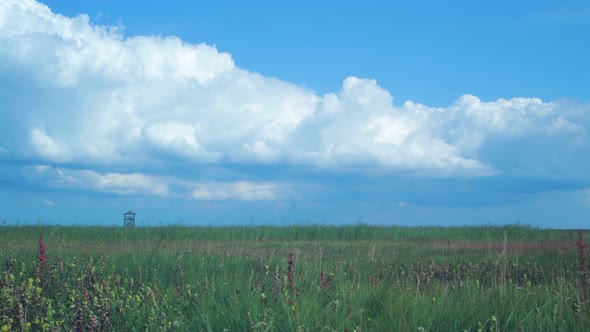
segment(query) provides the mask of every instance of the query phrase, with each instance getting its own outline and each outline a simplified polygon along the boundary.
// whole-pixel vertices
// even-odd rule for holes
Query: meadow
[[[585,260],[585,244],[578,242],[578,231],[538,229],[520,225],[443,228],[439,227],[383,227],[356,225],[352,226],[168,227],[140,228],[92,227],[0,226],[0,325],[3,331],[373,331],[590,331],[590,310],[587,293],[588,275]],[[590,238],[590,232],[581,232],[582,237]]]

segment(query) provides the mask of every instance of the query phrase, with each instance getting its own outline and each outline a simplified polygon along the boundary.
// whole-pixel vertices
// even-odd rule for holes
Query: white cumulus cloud
[[[159,148],[163,153],[169,153],[205,161],[214,161],[217,157],[216,155],[208,152],[198,141],[196,127],[192,125],[176,122],[162,122],[144,128],[144,135],[152,146]]]
[[[291,192],[288,184],[265,181],[192,181],[170,176],[155,176],[137,173],[99,172],[86,169],[74,169],[44,165],[35,165],[27,175],[51,188],[82,191],[93,191],[121,195],[136,195],[166,197],[212,201],[224,201],[228,200],[245,201],[259,201],[278,200],[284,198]]]
[[[33,151],[35,153],[39,156],[51,160],[61,160],[65,159],[63,148],[43,131],[43,130],[37,128],[33,128],[30,132],[30,144]]]
[[[529,162],[537,172],[548,153],[530,152],[526,142],[556,142],[551,151],[569,156],[588,147],[587,129],[590,123],[586,105],[574,107],[564,102],[545,102],[537,98],[518,98],[481,101],[477,96],[463,95],[447,107],[432,107],[409,101],[396,105],[392,94],[374,80],[355,77],[344,78],[340,91],[322,95],[279,79],[271,78],[237,67],[228,53],[221,52],[211,45],[186,43],[176,37],[140,36],[127,38],[121,28],[94,25],[86,15],[67,17],[53,13],[48,7],[33,0],[0,0],[0,122],[0,152],[3,158],[55,165],[54,172],[63,175],[52,180],[64,183],[81,183],[100,192],[170,195],[171,188],[160,180],[142,174],[143,170],[165,164],[168,169],[197,173],[204,167],[254,163],[300,165],[323,169],[353,167],[358,170],[379,169],[388,172],[407,172],[436,177],[478,177],[509,171],[508,167],[528,170]],[[270,199],[277,196],[275,184],[233,181],[200,183],[190,196],[196,199]],[[131,170],[128,175],[104,170],[114,166]],[[579,166],[572,164],[546,165],[565,171]],[[69,165],[84,165],[87,171],[67,171]],[[505,151],[510,153],[511,163],[501,161]],[[101,165],[101,171],[92,170],[92,165]]]
[[[221,183],[217,182],[201,183],[197,184],[195,189],[193,192],[193,198],[197,200],[242,200],[247,201],[270,200],[274,200],[279,198],[279,185],[270,182],[256,183],[244,181],[236,181],[238,182]]]
[[[58,168],[45,165],[40,165],[35,167],[35,172],[31,175],[40,179],[51,187],[56,188],[75,190],[91,190],[101,192],[119,194],[123,195],[132,194],[160,196],[167,196],[171,193],[165,180],[161,178],[135,173],[128,174],[111,172],[106,173],[102,173],[90,170],[80,170],[64,168]]]

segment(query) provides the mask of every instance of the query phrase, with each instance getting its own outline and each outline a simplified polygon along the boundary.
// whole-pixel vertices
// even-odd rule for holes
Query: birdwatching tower
[[[135,223],[135,219],[136,213],[135,214],[132,210],[128,211],[123,214],[124,216],[124,227],[134,227]]]

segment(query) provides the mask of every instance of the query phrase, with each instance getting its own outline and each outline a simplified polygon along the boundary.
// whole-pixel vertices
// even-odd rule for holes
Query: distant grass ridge
[[[97,241],[117,239],[129,240],[154,239],[170,239],[213,240],[218,241],[251,240],[255,241],[278,240],[296,241],[301,240],[395,240],[404,239],[443,240],[452,239],[456,241],[467,240],[502,240],[505,232],[509,234],[511,239],[521,241],[537,241],[557,239],[563,239],[565,234],[575,234],[574,230],[541,229],[523,225],[489,226],[433,227],[374,226],[363,224],[344,226],[297,225],[289,226],[222,226],[218,227],[206,226],[177,226],[125,228],[121,227],[79,226],[66,227],[60,226],[7,226],[1,227],[0,239],[4,236],[21,236],[23,240],[27,239],[31,233],[42,233],[48,236],[59,236],[68,237],[70,241]]]

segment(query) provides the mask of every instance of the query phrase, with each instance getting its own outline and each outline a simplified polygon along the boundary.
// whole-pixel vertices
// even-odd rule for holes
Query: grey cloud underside
[[[472,95],[461,96],[449,107],[436,108],[411,102],[396,105],[391,94],[373,80],[351,77],[345,78],[340,91],[322,96],[293,84],[236,67],[230,55],[205,44],[187,44],[175,37],[142,36],[126,38],[120,29],[93,25],[85,15],[69,18],[52,13],[49,8],[33,1],[0,0],[0,127],[0,161],[27,161],[32,165],[46,165],[54,172],[68,173],[78,187],[124,194],[142,192],[155,195],[173,195],[176,187],[186,187],[185,192],[194,199],[220,199],[261,200],[276,199],[297,174],[306,173],[298,180],[312,182],[315,174],[342,173],[373,177],[409,176],[418,178],[451,179],[526,175],[539,178],[557,176],[568,179],[586,179],[586,170],[590,161],[583,151],[588,151],[589,106],[564,101],[544,102],[536,98],[516,98],[485,102]],[[284,166],[288,169],[305,168],[303,172],[287,173],[267,181],[260,170],[248,171],[253,166],[262,169]],[[210,179],[199,178],[195,173],[214,174]]]

